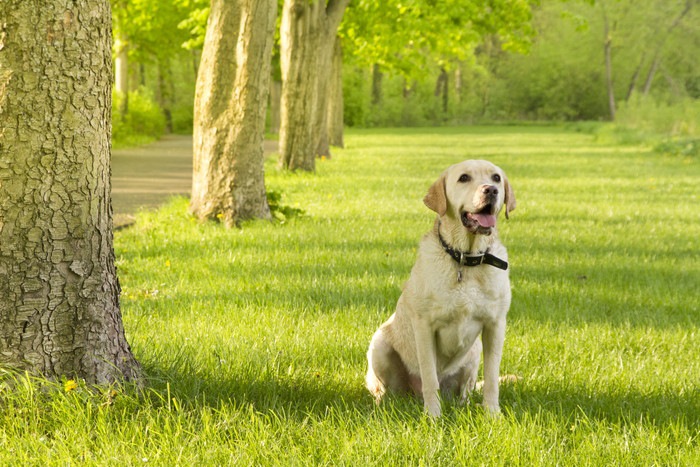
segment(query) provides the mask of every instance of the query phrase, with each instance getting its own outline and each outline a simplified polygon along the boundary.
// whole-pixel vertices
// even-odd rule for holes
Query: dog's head
[[[431,186],[424,200],[426,206],[437,213],[441,218],[445,216],[451,219],[459,219],[464,227],[473,234],[490,235],[496,224],[496,217],[504,205],[506,209],[506,219],[511,211],[515,209],[516,203],[514,193],[503,170],[488,161],[478,160],[468,160],[449,167]]]

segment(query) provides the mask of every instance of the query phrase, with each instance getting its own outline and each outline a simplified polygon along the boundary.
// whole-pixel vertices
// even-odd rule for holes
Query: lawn
[[[115,244],[127,337],[149,380],[141,393],[121,387],[93,394],[80,381],[77,388],[6,375],[0,410],[0,462],[4,465],[563,465],[700,465],[700,260],[699,160],[658,155],[643,147],[597,143],[593,136],[555,127],[472,127],[468,128],[351,131],[346,137],[347,149],[335,151],[332,159],[318,161],[316,174],[280,173],[271,159],[266,166],[266,187],[281,196],[281,204],[304,212],[277,222],[252,222],[230,231],[217,224],[200,224],[187,215],[187,199],[176,199],[159,211],[141,213],[135,226],[116,233]],[[509,221],[500,217],[500,235],[509,250],[513,296],[501,371],[522,378],[501,388],[502,417],[492,420],[480,407],[444,403],[442,419],[428,419],[417,400],[393,396],[377,407],[363,385],[366,347],[376,327],[390,315],[412,265],[418,240],[432,226],[433,214],[421,202],[428,187],[448,165],[469,158],[487,158],[506,170],[519,202]]]

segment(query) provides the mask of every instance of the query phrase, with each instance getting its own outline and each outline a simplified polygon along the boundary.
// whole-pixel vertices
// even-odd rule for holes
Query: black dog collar
[[[483,264],[487,264],[503,270],[507,270],[508,266],[507,262],[489,253],[488,250],[482,255],[468,255],[464,252],[454,249],[447,244],[441,235],[438,228],[438,236],[442,247],[456,262],[462,266],[473,267]]]

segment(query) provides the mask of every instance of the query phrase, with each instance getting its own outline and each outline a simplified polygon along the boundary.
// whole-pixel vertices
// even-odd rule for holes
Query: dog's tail
[[[513,384],[518,382],[522,380],[523,378],[516,375],[509,374],[505,375],[499,377],[499,384]],[[485,381],[480,381],[476,383],[475,389],[480,391],[483,387]]]

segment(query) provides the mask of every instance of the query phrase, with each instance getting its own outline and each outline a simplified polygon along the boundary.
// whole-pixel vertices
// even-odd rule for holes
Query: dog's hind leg
[[[379,403],[384,394],[388,391],[403,392],[411,391],[411,380],[407,370],[403,362],[398,354],[386,337],[381,327],[374,335],[370,343],[369,349],[367,353],[368,363],[368,369],[365,380],[367,388],[374,397],[376,402]]]

